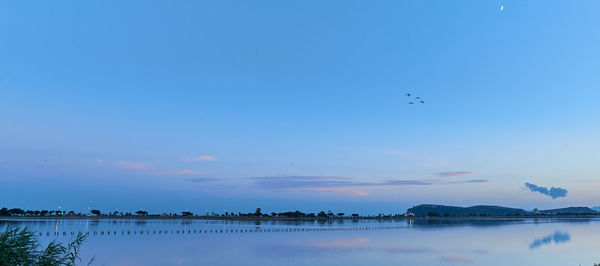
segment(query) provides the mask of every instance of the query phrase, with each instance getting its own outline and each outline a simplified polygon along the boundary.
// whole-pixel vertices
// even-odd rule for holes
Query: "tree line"
[[[328,211],[321,211],[317,213],[307,213],[296,210],[294,211],[263,213],[261,208],[256,208],[255,212],[248,213],[236,212],[225,212],[221,214],[213,212],[202,214],[197,214],[189,211],[185,211],[178,213],[149,214],[147,211],[139,210],[134,213],[128,212],[121,212],[117,211],[111,212],[103,212],[97,209],[92,209],[89,213],[85,213],[61,210],[25,210],[18,208],[7,209],[3,207],[0,211],[0,216],[86,216],[90,215],[99,216],[190,216],[213,217],[274,217],[297,218],[334,218],[351,217],[356,218],[360,217],[359,214],[353,214],[346,216],[346,214],[342,212],[335,213],[330,210]]]

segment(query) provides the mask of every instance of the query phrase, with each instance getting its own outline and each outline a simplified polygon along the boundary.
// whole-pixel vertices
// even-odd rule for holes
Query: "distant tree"
[[[327,215],[324,211],[320,211],[317,215],[319,217],[327,217]]]
[[[193,216],[193,213],[192,213],[188,211],[184,211],[183,213],[182,211],[182,216]]]
[[[41,213],[40,214],[43,216],[47,215],[49,212],[48,210],[43,210],[39,212]]]
[[[7,208],[4,208],[0,209],[0,216],[7,216],[11,214],[9,213]]]
[[[337,216],[342,217],[344,216],[344,213],[337,213]]]
[[[330,210],[328,210],[327,215],[329,217],[333,217],[334,215],[332,211]]]
[[[55,211],[51,210],[53,211],[50,211],[48,212],[50,216],[54,215]]]
[[[140,210],[135,213],[141,216],[146,216],[148,214],[147,211]]]
[[[95,210],[91,210],[91,213],[97,216],[100,216],[101,212],[99,210],[93,209]]]
[[[261,210],[261,208],[257,208],[255,211],[255,215],[257,216],[261,216],[262,215]]]
[[[352,214],[351,216],[354,218],[358,218],[359,216],[359,214]]]
[[[36,215],[40,215],[40,211],[39,210],[35,210],[34,213]]]
[[[74,216],[75,214],[75,212],[73,211],[69,211],[68,214],[70,216]]]
[[[11,215],[24,215],[25,213],[25,211],[19,208],[15,208],[8,210],[10,216]]]

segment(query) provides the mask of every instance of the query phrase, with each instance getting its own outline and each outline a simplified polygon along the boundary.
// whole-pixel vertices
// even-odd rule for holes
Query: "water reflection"
[[[419,247],[409,243],[394,243],[382,244],[377,241],[373,241],[368,237],[360,236],[358,237],[329,237],[325,239],[314,240],[310,239],[302,242],[282,243],[266,243],[258,246],[254,251],[262,256],[291,257],[318,256],[328,256],[338,254],[382,253],[391,255],[412,254],[434,254],[440,251],[431,247]]]
[[[502,258],[509,258],[517,265],[590,265],[598,262],[600,251],[597,241],[600,236],[600,219],[423,219],[381,220],[349,220],[328,222],[310,221],[238,221],[179,219],[62,219],[0,219],[0,229],[9,224],[18,227],[30,227],[46,243],[53,240],[64,241],[81,230],[90,234],[82,251],[85,259],[95,257],[98,265],[171,265],[179,263],[186,265],[281,265],[284,260],[286,266],[319,265],[448,265],[464,264],[503,266]],[[569,245],[552,245],[552,249],[541,247],[552,243],[561,244],[569,241]],[[148,250],[162,250],[150,254]]]
[[[553,241],[555,244],[564,243],[565,243],[571,240],[571,238],[569,234],[565,232],[561,232],[557,231],[553,234],[551,234],[545,237],[536,239],[530,244],[530,249],[535,249],[540,247],[541,246],[551,244]]]
[[[466,226],[471,227],[494,227],[511,225],[522,224],[535,224],[558,223],[591,223],[595,218],[549,218],[541,219],[519,218],[508,218],[504,219],[494,218],[493,219],[487,218],[475,218],[471,219],[455,218],[437,218],[433,219],[421,218],[423,219],[418,219],[402,220],[407,221],[408,225],[412,227],[426,229],[438,229],[442,227]]]

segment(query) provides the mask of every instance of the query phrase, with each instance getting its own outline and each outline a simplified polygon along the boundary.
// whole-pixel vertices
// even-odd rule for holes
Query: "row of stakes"
[[[267,232],[310,232],[333,231],[361,231],[374,230],[397,229],[402,229],[406,227],[349,227],[347,228],[342,227],[338,228],[287,228],[283,229],[279,228],[273,229],[224,229],[186,230],[145,230],[133,231],[129,230],[125,231],[110,231],[76,232],[87,235],[120,235],[129,235],[172,234],[188,234],[211,233],[244,233]],[[46,232],[45,235],[48,236],[54,235],[55,236],[66,236],[70,235],[73,236],[77,233],[73,231],[69,232],[63,231],[65,232]],[[43,232],[39,232],[39,236],[44,236]]]

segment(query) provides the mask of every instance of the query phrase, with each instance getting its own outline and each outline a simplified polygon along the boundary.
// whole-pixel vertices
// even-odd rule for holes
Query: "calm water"
[[[591,265],[600,261],[600,219],[566,219],[484,220],[419,220],[340,222],[327,223],[307,222],[251,222],[188,220],[65,220],[40,219],[36,220],[4,219],[0,222],[2,228],[9,224],[20,227],[26,226],[37,232],[44,243],[54,239],[65,241],[72,237],[71,232],[89,232],[90,236],[82,250],[83,257],[88,259],[95,255],[94,265],[296,265],[508,265]]]

